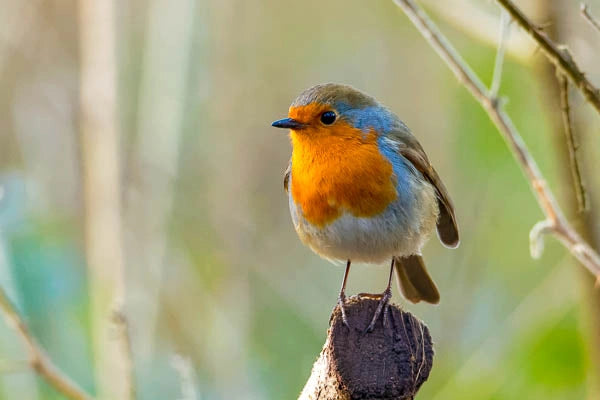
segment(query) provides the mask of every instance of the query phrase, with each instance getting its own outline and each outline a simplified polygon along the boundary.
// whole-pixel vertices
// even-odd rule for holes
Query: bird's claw
[[[345,309],[344,305],[346,301],[346,297],[344,293],[340,293],[339,297],[338,298],[338,305],[340,309],[342,315],[342,319],[344,324],[347,328],[350,328],[347,318]]]
[[[377,320],[383,311],[384,316],[383,317],[383,321],[384,329],[388,324],[389,302],[392,296],[391,289],[387,288],[383,293],[379,295],[379,302],[378,306],[370,323],[365,332],[372,332]]]

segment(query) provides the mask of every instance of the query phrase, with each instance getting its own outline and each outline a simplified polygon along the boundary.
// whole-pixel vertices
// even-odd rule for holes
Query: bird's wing
[[[284,173],[284,178],[283,182],[284,186],[284,190],[285,190],[287,194],[288,190],[288,185],[291,172],[291,159]]]
[[[457,247],[459,243],[459,232],[453,204],[446,188],[441,179],[429,161],[425,152],[421,145],[402,122],[399,127],[390,134],[391,138],[398,143],[398,152],[414,166],[436,189],[438,202],[438,206],[440,214],[437,223],[437,230],[439,238],[444,245],[451,248]]]

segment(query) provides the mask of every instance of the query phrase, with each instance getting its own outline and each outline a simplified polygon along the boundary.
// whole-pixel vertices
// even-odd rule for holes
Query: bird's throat
[[[378,149],[377,136],[374,132],[366,134],[358,129],[340,123],[333,132],[292,131],[291,138],[293,147],[292,162],[292,181],[291,194],[296,205],[300,207],[305,219],[315,226],[322,227],[334,221],[344,213],[348,212],[357,217],[369,217],[382,213],[390,203],[397,198],[396,188],[392,165]]]

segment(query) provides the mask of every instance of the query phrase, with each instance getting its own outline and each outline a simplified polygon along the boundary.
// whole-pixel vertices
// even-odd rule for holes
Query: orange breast
[[[330,127],[318,127],[310,130],[292,131],[291,137],[293,146],[292,165],[292,197],[297,206],[301,207],[305,219],[314,225],[322,227],[333,221],[346,210],[356,217],[369,217],[383,212],[389,204],[397,198],[397,192],[392,178],[393,170],[392,165],[378,150],[375,132],[367,134],[341,121]]]

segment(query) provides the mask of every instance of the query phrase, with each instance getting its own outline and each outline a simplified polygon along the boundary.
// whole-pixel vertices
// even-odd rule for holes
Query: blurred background
[[[192,0],[128,0],[116,2],[109,16],[80,15],[84,1],[0,0],[0,282],[55,363],[90,393],[99,393],[96,329],[105,319],[91,303],[102,288],[97,279],[118,280],[119,264],[125,272],[125,308],[129,329],[139,399],[294,399],[299,394],[326,337],[329,315],[335,304],[344,269],[317,257],[296,238],[281,181],[291,153],[287,135],[269,124],[286,115],[289,104],[305,87],[324,82],[344,82],[367,92],[394,110],[420,139],[454,199],[462,233],[462,246],[452,252],[431,239],[423,253],[443,296],[439,306],[406,304],[396,291],[393,297],[429,325],[436,349],[433,371],[417,397],[423,399],[600,399],[600,293],[594,290],[594,279],[551,237],[540,260],[529,257],[528,230],[543,217],[523,176],[492,123],[392,1]],[[597,249],[600,241],[597,213],[600,197],[600,119],[577,92],[572,95],[575,129],[581,144],[579,154],[591,210],[578,213],[567,160],[555,75],[541,52],[513,24],[511,28],[500,94],[506,97],[506,106],[570,219]],[[491,83],[501,11],[493,1],[458,0],[439,2],[432,0],[422,3],[485,83]],[[600,35],[581,18],[577,1],[526,0],[518,3],[550,36],[567,45],[591,80],[600,84]],[[25,347],[6,323],[0,324],[0,399],[56,399],[63,398],[28,368]],[[106,133],[89,125],[81,111],[104,112],[104,104],[82,94],[94,83],[109,91],[113,69],[115,107]],[[382,291],[388,266],[356,266],[350,276],[347,294]],[[111,219],[93,212],[108,203],[96,194],[93,173],[114,172],[117,203]],[[90,224],[112,220],[112,227],[96,242]],[[106,144],[119,164],[92,158]],[[98,241],[107,241],[111,262],[103,264]],[[600,17],[600,0],[588,1],[592,12]],[[98,143],[85,134],[88,128],[100,135]],[[95,70],[94,56],[108,55]]]

